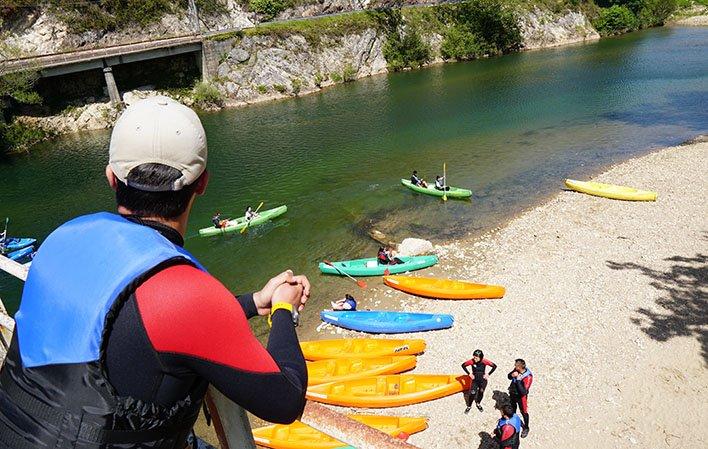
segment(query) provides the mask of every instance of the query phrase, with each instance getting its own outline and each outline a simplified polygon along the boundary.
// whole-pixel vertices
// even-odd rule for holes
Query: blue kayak
[[[34,244],[37,240],[33,238],[16,238],[12,237],[8,238],[0,244],[3,250],[11,252],[14,251],[19,250]]]
[[[389,311],[333,311],[325,310],[320,313],[322,321],[351,330],[373,333],[388,334],[417,332],[444,329],[453,326],[454,319],[452,315],[444,314],[413,313]]]
[[[30,246],[7,254],[7,257],[11,259],[11,260],[18,261],[24,258],[31,256],[31,255],[34,251],[34,247]]]

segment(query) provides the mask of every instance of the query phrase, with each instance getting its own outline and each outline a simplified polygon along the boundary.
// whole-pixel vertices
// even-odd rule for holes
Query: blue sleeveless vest
[[[96,213],[71,220],[52,232],[41,246],[33,261],[25,284],[19,311],[16,315],[17,328],[23,365],[28,368],[54,364],[82,363],[98,360],[106,316],[116,298],[134,279],[170,259],[183,258],[198,266],[197,260],[182,248],[173,244],[152,228],[133,223],[117,215],[106,213]],[[117,246],[121,251],[114,251]]]
[[[510,424],[514,427],[517,433],[521,432],[522,424],[518,414],[514,414],[511,418],[507,419],[503,418],[500,418],[497,425],[497,428],[501,430],[504,425]]]
[[[497,435],[499,446],[501,448],[506,448],[510,447],[514,449],[518,449],[520,443],[519,434],[522,428],[521,421],[518,415],[514,414],[510,419],[500,418],[499,420],[495,432]],[[505,440],[501,440],[502,430],[503,426],[507,425],[509,424],[513,426],[515,431],[513,435]]]

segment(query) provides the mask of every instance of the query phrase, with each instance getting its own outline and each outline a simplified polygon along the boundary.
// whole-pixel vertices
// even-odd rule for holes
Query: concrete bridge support
[[[108,94],[112,105],[116,105],[122,102],[112,71],[112,67],[108,66],[103,68],[104,75],[106,83]]]

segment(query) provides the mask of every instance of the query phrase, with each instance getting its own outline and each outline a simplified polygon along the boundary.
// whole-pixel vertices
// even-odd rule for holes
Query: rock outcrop
[[[585,15],[579,12],[569,11],[562,15],[558,15],[535,8],[527,14],[521,16],[519,23],[521,30],[524,49],[534,49],[558,46],[600,39],[599,35]]]
[[[416,238],[405,238],[398,246],[398,256],[415,256],[429,254],[434,254],[435,250],[432,243],[427,240]]]

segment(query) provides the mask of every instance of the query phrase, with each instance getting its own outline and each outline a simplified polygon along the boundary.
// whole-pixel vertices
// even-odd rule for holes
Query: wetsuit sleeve
[[[224,286],[208,274],[190,266],[178,265],[159,272],[138,288],[135,295],[139,311],[149,340],[163,365],[171,372],[195,373],[213,385],[226,396],[260,418],[271,422],[288,423],[298,418],[304,408],[307,383],[307,372],[290,314],[287,310],[278,310],[273,315],[267,351],[255,337],[249,328],[244,308]]]
[[[468,369],[466,368],[469,366],[475,363],[473,359],[470,359],[462,364],[461,366],[466,373],[469,374],[470,374]]]
[[[514,369],[510,371],[507,376],[509,380],[513,380],[514,379],[512,375],[515,371],[515,369]]]
[[[484,365],[492,367],[491,368],[491,370],[486,374],[490,375],[496,370],[497,366],[496,364],[491,361],[487,359],[483,359],[482,361]]]
[[[248,294],[237,295],[236,298],[240,304],[245,314],[247,319],[249,319],[253,317],[258,316],[258,311],[253,298],[253,293],[246,293]]]

